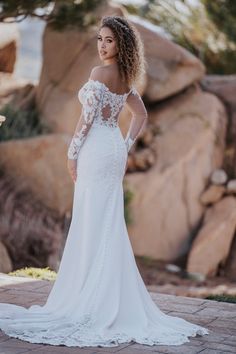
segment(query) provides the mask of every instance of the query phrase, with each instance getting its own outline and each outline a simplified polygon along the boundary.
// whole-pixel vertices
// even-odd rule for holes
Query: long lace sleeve
[[[101,85],[97,85],[96,82],[89,80],[85,85],[83,91],[79,97],[81,97],[82,107],[82,111],[73,136],[68,149],[67,155],[69,159],[77,160],[79,152],[81,147],[84,142],[91,127],[96,113],[101,102],[101,98],[102,92]]]
[[[143,128],[144,127],[148,117],[147,112],[142,99],[140,95],[137,90],[133,87],[133,88],[126,101],[128,108],[131,112],[132,113],[132,117],[128,132],[127,133],[125,138],[125,142],[127,149],[128,153],[138,136],[141,132]]]

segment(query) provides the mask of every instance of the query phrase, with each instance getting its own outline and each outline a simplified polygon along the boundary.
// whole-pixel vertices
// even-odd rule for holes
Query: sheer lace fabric
[[[147,113],[142,100],[137,90],[133,87],[131,89],[128,93],[122,95],[111,92],[105,84],[97,80],[90,79],[79,91],[78,95],[79,99],[82,104],[82,112],[78,123],[76,127],[75,132],[68,150],[68,158],[77,160],[79,151],[90,129],[92,124],[97,125],[104,125],[111,128],[118,128],[118,122],[119,114],[122,109],[124,104],[126,101],[132,113],[132,118],[129,130],[125,138],[125,140],[127,151],[129,151],[144,125],[144,123],[147,118]]]
[[[78,93],[83,106],[82,116],[68,153],[70,157],[77,160],[77,177],[74,187],[72,218],[57,276],[46,302],[43,306],[33,305],[28,308],[12,304],[0,303],[0,329],[10,336],[30,342],[73,347],[99,346],[110,347],[133,341],[141,344],[152,345],[180,345],[189,341],[188,337],[207,334],[207,329],[177,317],[164,314],[153,301],[145,286],[136,264],[124,217],[124,193],[122,184],[130,145],[129,139],[135,140],[145,121],[146,114],[141,99],[133,87],[129,93],[122,95],[114,94],[102,83],[90,79]],[[126,145],[118,125],[118,115],[126,100],[136,119],[129,131]]]
[[[127,147],[127,151],[129,151],[137,138],[140,134],[144,127],[147,120],[147,112],[143,102],[139,94],[136,90],[132,93],[134,94],[129,95],[127,99],[127,103],[129,108],[132,113],[132,117],[131,122],[129,129],[125,138],[125,142]]]

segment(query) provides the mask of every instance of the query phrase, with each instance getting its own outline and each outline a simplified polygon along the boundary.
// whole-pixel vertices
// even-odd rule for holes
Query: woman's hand
[[[77,178],[77,160],[69,159],[67,161],[67,166],[70,174],[73,181],[75,182]]]

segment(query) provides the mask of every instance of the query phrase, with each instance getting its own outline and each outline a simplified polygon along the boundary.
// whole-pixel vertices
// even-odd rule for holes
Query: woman
[[[34,343],[46,343],[54,345],[79,346],[98,346],[109,347],[132,341],[149,345],[159,344],[178,345],[188,341],[189,336],[208,334],[208,330],[179,318],[166,315],[156,306],[146,288],[136,265],[124,218],[124,206],[122,181],[126,170],[128,153],[147,120],[147,112],[140,96],[132,84],[142,75],[144,69],[143,48],[140,38],[134,27],[126,19],[116,16],[103,17],[97,36],[98,51],[103,65],[93,68],[88,80],[79,91],[79,98],[82,105],[82,112],[68,150],[68,168],[74,183],[74,191],[72,219],[67,239],[56,280],[44,306],[33,305],[28,309],[10,304],[0,304],[0,327],[10,336]],[[125,103],[133,115],[127,135],[124,140],[118,125],[119,114]]]

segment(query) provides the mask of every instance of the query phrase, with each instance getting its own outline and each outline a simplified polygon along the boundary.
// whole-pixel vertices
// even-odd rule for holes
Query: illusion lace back
[[[106,126],[110,128],[118,128],[118,122],[119,114],[122,109],[125,102],[128,103],[133,114],[130,128],[125,139],[126,146],[127,148],[127,153],[130,149],[143,126],[144,121],[147,116],[146,110],[142,100],[139,94],[134,87],[126,94],[121,95],[111,92],[105,84],[99,81],[90,79],[80,90],[78,95],[79,99],[82,104],[82,113],[79,121],[76,127],[72,141],[68,151],[68,157],[71,159],[77,159],[79,151],[89,131],[91,126]]]
[[[0,328],[10,336],[30,342],[82,347],[89,346],[98,346],[109,347],[132,341],[148,345],[160,344],[165,345],[179,345],[189,341],[188,337],[207,334],[208,330],[183,319],[166,315],[156,306],[145,286],[136,264],[124,218],[124,209],[123,180],[128,152],[142,129],[147,119],[147,113],[140,95],[133,86],[129,92],[122,95],[111,92],[105,84],[96,80],[88,80],[79,92],[79,99],[83,106],[81,115],[68,149],[68,157],[77,161],[77,177],[74,187],[72,218],[65,246],[57,276],[46,302],[43,306],[33,305],[28,308],[12,304],[0,303]],[[118,115],[126,102],[132,114],[132,122],[124,140],[118,125]]]

